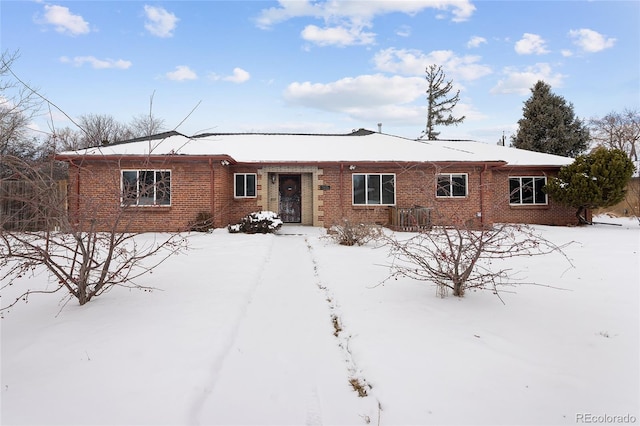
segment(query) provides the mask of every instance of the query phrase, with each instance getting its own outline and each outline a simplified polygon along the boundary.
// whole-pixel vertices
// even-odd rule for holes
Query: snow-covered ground
[[[343,247],[323,238],[319,228],[284,227],[278,235],[229,234],[226,230],[189,235],[190,251],[169,260],[139,282],[157,288],[152,293],[119,288],[81,307],[70,303],[60,312],[57,295],[36,295],[5,313],[1,323],[1,424],[68,425],[319,425],[532,424],[537,425],[578,424],[624,416],[639,423],[639,342],[640,228],[636,220],[600,218],[596,220],[614,222],[623,226],[535,227],[547,238],[558,244],[576,241],[564,250],[575,267],[558,255],[508,260],[529,281],[556,287],[518,286],[501,295],[506,305],[490,292],[471,292],[463,298],[437,298],[434,286],[402,278],[379,285],[389,274],[387,252],[383,246]],[[348,381],[354,378],[369,386],[367,397],[359,397]],[[45,275],[22,281],[23,286],[44,285]],[[344,330],[334,337],[334,317]],[[3,290],[4,302],[12,295]]]

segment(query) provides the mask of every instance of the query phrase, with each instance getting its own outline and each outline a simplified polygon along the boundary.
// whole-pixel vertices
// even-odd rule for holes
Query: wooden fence
[[[389,208],[389,227],[394,230],[399,231],[417,232],[423,230],[430,229],[432,225],[431,214],[433,209],[426,207],[417,206],[410,208],[401,208],[393,206]]]
[[[2,180],[0,184],[0,228],[8,230],[34,231],[59,229],[63,219],[66,215],[67,209],[67,180],[35,183],[30,181],[12,180]]]

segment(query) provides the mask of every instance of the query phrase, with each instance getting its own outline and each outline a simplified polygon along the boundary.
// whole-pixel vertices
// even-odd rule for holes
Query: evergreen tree
[[[628,157],[625,152],[618,149],[608,149],[600,147],[590,154],[578,156],[572,164],[562,167],[557,177],[551,177],[543,189],[552,199],[564,205],[577,208],[576,215],[580,223],[588,223],[584,216],[585,210],[611,206],[616,204],[624,199],[626,192],[626,186],[632,176],[634,169],[633,163]]]
[[[519,127],[517,134],[511,137],[512,146],[523,149],[570,157],[575,157],[587,149],[590,137],[588,128],[583,124],[581,120],[575,117],[572,104],[566,102],[564,98],[551,92],[551,87],[543,81],[538,81],[531,90],[533,95],[525,102],[523,109],[523,118],[518,121]]]
[[[459,100],[459,89],[453,97],[446,97],[453,88],[452,80],[445,82],[445,75],[441,66],[429,65],[426,69],[426,78],[428,86],[427,91],[427,123],[426,128],[423,134],[429,140],[436,140],[441,132],[435,132],[434,127],[440,125],[446,126],[460,124],[465,118],[465,116],[456,118],[451,115],[451,112]]]

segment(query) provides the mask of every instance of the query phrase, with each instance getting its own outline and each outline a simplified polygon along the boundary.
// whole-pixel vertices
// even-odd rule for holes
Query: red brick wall
[[[226,193],[226,213],[225,217],[226,223],[221,224],[221,226],[226,226],[229,224],[238,223],[241,218],[252,212],[260,210],[258,203],[263,200],[257,197],[249,198],[234,198],[234,173],[257,173],[258,171],[257,167],[245,166],[234,166],[226,168],[228,172],[228,178],[223,182],[219,183],[227,187],[226,191],[220,191]],[[261,187],[257,181],[257,193],[260,193]]]
[[[226,226],[229,200],[229,189],[226,182],[230,181],[228,168],[222,166],[217,162],[180,162],[176,163],[154,162],[137,163],[133,162],[111,162],[102,161],[86,163],[81,167],[71,165],[69,173],[69,202],[70,214],[76,221],[85,222],[94,218],[98,227],[105,230],[111,229],[117,221],[119,229],[134,232],[159,231],[182,231],[187,229],[200,212],[212,213],[212,203],[215,226]],[[133,206],[121,208],[121,171],[127,169],[171,170],[171,206]],[[212,169],[214,182],[213,202],[211,189]]]
[[[340,167],[331,167],[323,166],[324,173],[321,177],[324,183],[330,185],[331,189],[324,192],[322,199],[323,205],[325,226],[338,223],[343,219],[348,219],[352,221],[387,224],[389,217],[389,210],[387,206],[363,205],[353,205],[352,198],[352,175],[362,173],[392,173],[396,175],[396,206],[401,207],[409,207],[420,206],[433,208],[433,218],[435,223],[441,224],[454,222],[461,223],[470,221],[479,224],[481,219],[476,215],[480,210],[480,192],[476,189],[480,187],[480,167],[438,167],[427,165],[409,165],[395,167],[357,166],[353,172],[346,165],[340,173]],[[436,197],[436,173],[468,173],[468,180],[469,192],[467,197],[450,199]]]
[[[92,162],[88,168],[86,161],[83,167],[70,166],[69,204],[71,216],[79,220],[96,219],[100,228],[109,229],[116,218],[120,218],[120,228],[135,232],[156,231],[176,231],[187,230],[199,212],[213,213],[215,227],[223,227],[238,222],[240,218],[266,204],[259,198],[234,199],[233,192],[233,173],[259,173],[258,166],[222,166],[219,161],[205,161],[136,163],[130,162]],[[452,166],[440,167],[422,164],[390,166],[358,165],[352,172],[347,165],[336,165],[322,165],[318,179],[330,187],[319,197],[322,203],[319,219],[328,227],[346,218],[352,221],[388,224],[389,208],[385,206],[355,206],[352,201],[352,174],[357,173],[394,173],[396,177],[396,206],[401,207],[425,206],[433,209],[432,217],[435,224],[465,223],[476,227],[496,222],[504,222],[567,225],[576,223],[573,209],[557,206],[551,200],[547,206],[509,206],[509,176],[530,176],[542,173],[533,171],[495,171],[478,166]],[[171,169],[171,206],[141,206],[122,209],[120,205],[120,173],[121,169]],[[461,198],[436,198],[436,173],[466,173],[468,177],[468,196]]]
[[[503,171],[494,171],[494,181],[491,187],[493,194],[493,202],[491,206],[493,213],[493,221],[503,223],[522,223],[552,225],[573,225],[577,224],[576,209],[559,205],[548,198],[548,204],[537,206],[514,206],[509,204],[509,177],[528,176],[545,176],[545,173],[534,170],[507,170]],[[547,178],[556,175],[553,173],[546,173]]]

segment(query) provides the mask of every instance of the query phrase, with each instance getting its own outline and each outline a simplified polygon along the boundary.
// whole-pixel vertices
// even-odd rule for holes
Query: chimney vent
[[[382,125],[382,123],[379,123],[377,124],[378,128],[378,133],[381,133]]]

